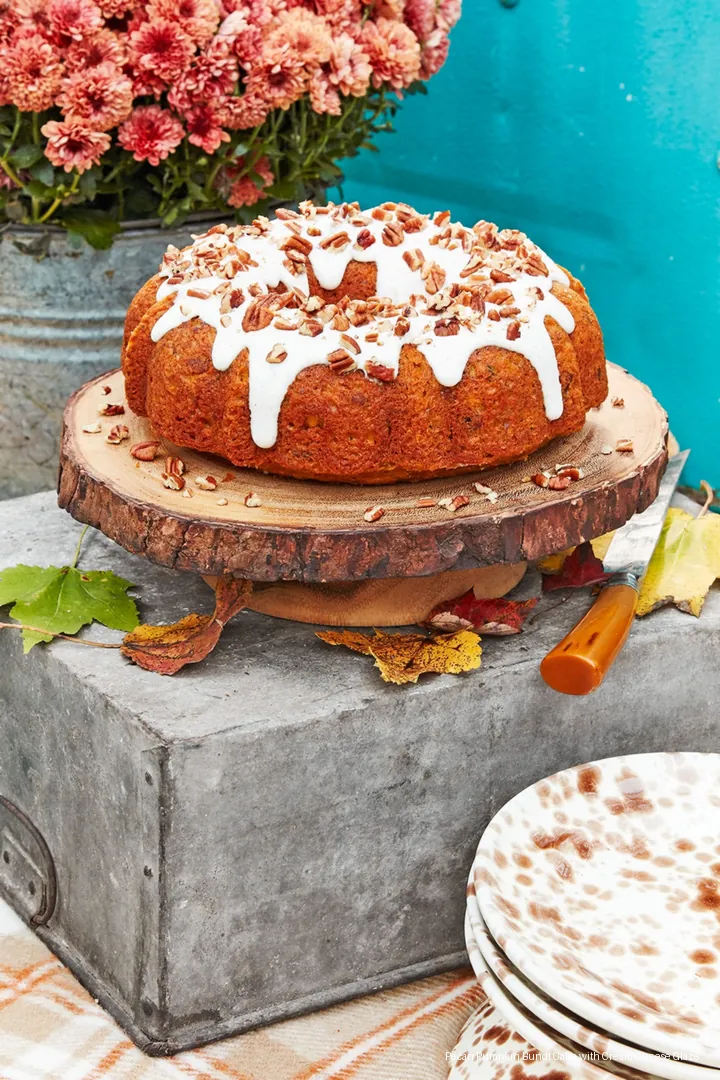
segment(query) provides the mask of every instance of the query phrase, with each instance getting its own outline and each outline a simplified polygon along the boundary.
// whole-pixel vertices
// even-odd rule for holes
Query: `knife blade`
[[[659,539],[669,506],[690,451],[688,450],[676,454],[670,459],[655,500],[644,512],[634,515],[627,523],[616,531],[603,561],[604,568],[607,573],[614,574],[622,572],[631,573],[639,580],[644,574]]]
[[[615,533],[603,562],[605,570],[611,575],[590,610],[558,646],[549,652],[540,665],[541,674],[546,683],[558,692],[575,695],[585,695],[597,689],[625,643],[631,628],[638,602],[639,580],[646,570],[661,534],[670,503],[689,453],[685,451],[673,456],[666,469],[655,501],[643,512],[635,515]]]

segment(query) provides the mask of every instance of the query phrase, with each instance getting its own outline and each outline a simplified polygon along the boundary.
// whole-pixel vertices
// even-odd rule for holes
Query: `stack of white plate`
[[[608,1080],[608,1072],[633,1080],[650,1075],[671,1080],[720,1080],[720,754],[668,753],[612,758],[558,773],[519,793],[493,818],[481,839],[469,879],[465,930],[469,956],[489,1000],[468,1022],[455,1049],[450,1077],[466,1080],[542,1076]]]

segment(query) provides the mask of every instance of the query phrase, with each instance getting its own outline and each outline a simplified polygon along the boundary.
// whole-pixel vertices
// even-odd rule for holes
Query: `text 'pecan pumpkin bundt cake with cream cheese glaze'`
[[[448,211],[425,216],[405,204],[389,202],[365,212],[356,203],[318,207],[306,201],[297,210],[279,209],[273,221],[261,216],[250,225],[216,225],[181,251],[169,248],[159,274],[140,290],[128,311],[123,359],[128,402],[134,413],[148,417],[157,434],[180,446],[221,456],[236,465],[299,478],[368,484],[435,477],[521,460],[554,438],[581,430],[587,410],[602,403],[608,392],[602,333],[581,284],[556,265],[522,233],[482,221],[471,228],[452,222]]]

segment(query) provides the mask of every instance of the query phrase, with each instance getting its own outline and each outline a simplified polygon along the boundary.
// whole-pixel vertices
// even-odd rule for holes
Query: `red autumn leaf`
[[[143,668],[164,675],[173,675],[187,664],[198,662],[206,658],[216,645],[224,627],[231,617],[246,606],[252,592],[252,582],[226,575],[218,578],[215,585],[216,604],[213,615],[188,615],[175,624],[164,626],[153,626],[141,625],[124,637],[121,649],[122,654]]]
[[[543,576],[543,592],[567,588],[579,588],[600,583],[605,581],[611,576],[605,573],[602,562],[594,553],[591,543],[587,541],[577,547],[565,561],[559,573]]]
[[[482,634],[494,636],[505,636],[519,633],[525,620],[537,603],[537,598],[532,598],[526,601],[516,601],[497,598],[477,599],[472,589],[459,598],[443,603],[433,610],[425,622],[434,629],[449,632],[471,628]]]

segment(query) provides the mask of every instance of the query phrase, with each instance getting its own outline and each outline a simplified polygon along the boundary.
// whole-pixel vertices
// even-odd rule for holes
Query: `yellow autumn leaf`
[[[711,513],[698,517],[678,508],[671,508],[668,512],[659,541],[642,581],[637,614],[643,616],[662,606],[673,604],[682,610],[696,616],[700,615],[708,590],[720,576],[720,516]]]
[[[420,675],[427,673],[441,673],[458,674],[476,669],[480,666],[482,649],[479,636],[472,631],[464,630],[451,634],[432,637],[410,634],[387,634],[376,630],[374,637],[351,631],[326,631],[316,633],[320,639],[331,645],[342,645],[356,651],[373,656],[384,680],[398,685],[417,681]]]
[[[537,566],[541,573],[548,575],[558,574],[562,568],[566,560],[575,549],[571,548],[546,557],[538,561]],[[607,553],[610,544],[615,534],[611,532],[591,540],[594,555],[602,561]]]

